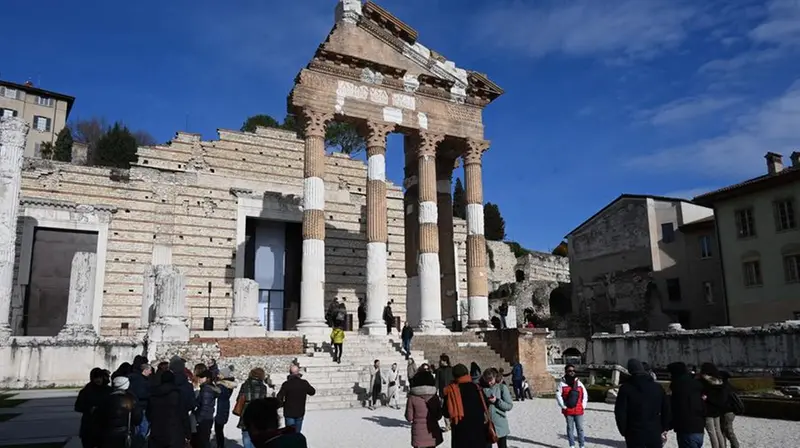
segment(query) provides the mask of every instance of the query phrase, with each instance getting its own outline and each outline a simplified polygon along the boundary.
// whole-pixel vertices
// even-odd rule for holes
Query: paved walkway
[[[53,390],[28,390],[17,393],[13,398],[30,400],[15,407],[9,408],[0,408],[0,414],[22,414],[8,421],[0,423],[0,445],[15,445],[66,442],[77,434],[81,416],[72,410],[78,390],[55,389]]]

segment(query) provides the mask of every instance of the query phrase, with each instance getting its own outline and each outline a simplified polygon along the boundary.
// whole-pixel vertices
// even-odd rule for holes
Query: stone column
[[[148,340],[152,342],[185,342],[189,340],[189,330],[187,323],[185,277],[173,265],[160,265],[155,267],[155,290],[156,316],[155,320],[148,329]]]
[[[155,280],[156,270],[154,265],[148,265],[144,268],[143,275],[142,304],[141,313],[140,331],[146,331],[148,327],[155,317]]]
[[[258,283],[253,280],[244,278],[236,278],[234,281],[233,304],[233,312],[229,332],[229,337],[261,337],[265,336],[265,329],[260,324],[258,316],[259,288]]]
[[[10,314],[13,285],[16,243],[17,219],[19,204],[19,194],[21,183],[21,173],[23,157],[29,125],[23,119],[13,118],[0,119],[0,211],[0,272],[0,340],[4,340],[11,336],[12,332],[10,325]]]
[[[488,287],[486,243],[484,233],[484,216],[482,186],[482,155],[489,145],[487,141],[467,139],[467,151],[464,155],[465,188],[467,207],[467,277],[469,312],[469,319],[468,323],[471,328],[478,328],[482,322],[489,325]]]
[[[450,156],[440,156],[437,160],[437,196],[439,243],[439,256],[441,268],[441,309],[443,320],[453,319],[458,321],[458,316],[456,264],[456,254],[453,236],[454,232],[452,193],[452,176],[456,161]]]
[[[447,331],[442,322],[441,309],[441,277],[439,255],[438,215],[436,173],[436,147],[444,139],[444,135],[425,132],[420,132],[419,144],[417,153],[419,170],[419,247],[418,268],[420,283],[421,300],[419,329],[425,333],[439,333]]]
[[[98,337],[93,324],[93,305],[95,293],[96,267],[96,254],[87,252],[76,252],[71,262],[70,283],[66,321],[65,325],[59,333],[57,338],[68,339],[94,339]]]
[[[308,110],[303,110],[305,130],[304,176],[303,193],[303,243],[300,315],[297,328],[308,333],[322,333],[326,328],[324,316],[325,266],[325,220],[324,216],[325,196],[324,178],[325,166],[325,133],[327,122],[333,118],[331,114]]]
[[[366,127],[367,135],[368,174],[367,187],[367,282],[367,314],[364,331],[368,334],[386,334],[386,328],[382,318],[382,309],[388,302],[387,238],[388,240],[386,169],[386,163],[385,159],[387,135],[394,130],[395,124],[368,122]]]
[[[406,286],[406,319],[412,327],[419,327],[420,321],[420,285],[418,271],[419,233],[419,193],[418,182],[417,139],[407,135],[404,140],[405,153],[404,204],[404,239]]]

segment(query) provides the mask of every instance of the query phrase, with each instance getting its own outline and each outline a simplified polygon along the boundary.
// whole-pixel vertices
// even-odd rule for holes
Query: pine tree
[[[137,160],[137,143],[134,136],[127,127],[117,122],[98,141],[91,155],[91,165],[121,168],[126,169],[130,167],[130,164]]]
[[[453,193],[453,216],[463,219],[466,219],[467,208],[466,195],[465,190],[462,183],[460,178],[456,178],[455,185]]]
[[[279,128],[282,126],[271,116],[263,114],[259,114],[254,116],[248,117],[243,124],[240,130],[243,132],[255,132],[258,126],[274,128]]]
[[[69,127],[65,127],[58,133],[53,154],[53,160],[64,162],[71,162],[72,158],[73,138]]]
[[[492,203],[487,203],[484,207],[484,224],[485,238],[488,240],[499,241],[503,241],[506,235],[505,232],[505,222],[497,205]]]

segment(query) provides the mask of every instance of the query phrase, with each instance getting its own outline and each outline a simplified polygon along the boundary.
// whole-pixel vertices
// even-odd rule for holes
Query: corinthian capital
[[[372,121],[368,121],[365,126],[366,134],[366,143],[368,148],[373,147],[381,147],[385,148],[387,136],[396,129],[396,125],[392,123],[381,123]]]
[[[466,143],[467,148],[463,157],[465,166],[472,164],[481,164],[482,155],[490,146],[490,142],[486,140],[468,139]]]
[[[304,129],[305,136],[324,137],[325,136],[327,123],[334,118],[332,114],[307,109],[303,109],[301,114],[303,119]]]
[[[423,131],[419,131],[418,148],[418,157],[435,157],[438,143],[444,140],[445,136],[444,134],[434,133]]]

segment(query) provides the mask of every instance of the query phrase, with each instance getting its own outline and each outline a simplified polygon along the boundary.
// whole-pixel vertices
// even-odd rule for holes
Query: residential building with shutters
[[[41,145],[46,142],[55,143],[56,136],[65,126],[74,101],[74,97],[37,88],[30,82],[21,84],[0,80],[0,116],[6,117],[11,116],[23,118],[30,124],[30,129],[25,150],[25,156],[32,157],[41,157]]]
[[[782,155],[770,152],[766,154],[767,174],[693,198],[694,202],[714,209],[728,308],[730,324],[736,326],[746,326],[800,319],[800,202],[800,152],[793,152],[791,156],[791,166],[784,166]]]

